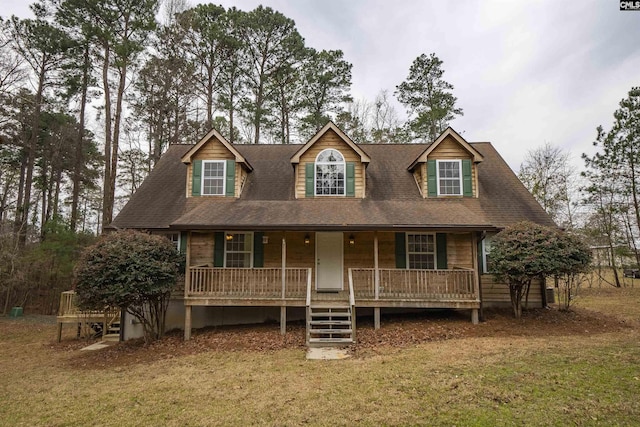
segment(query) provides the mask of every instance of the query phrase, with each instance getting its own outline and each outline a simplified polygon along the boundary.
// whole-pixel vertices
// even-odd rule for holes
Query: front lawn
[[[54,343],[55,327],[50,317],[27,317],[16,320],[0,317],[0,425],[48,426],[121,425],[366,425],[636,425],[640,424],[640,328],[640,288],[607,291],[583,290],[574,313],[540,310],[530,312],[518,323],[505,311],[487,311],[487,322],[473,327],[466,316],[448,315],[383,318],[382,330],[376,333],[365,320],[359,323],[359,343],[353,350],[353,358],[340,361],[305,361],[302,326],[293,325],[286,338],[279,337],[276,325],[247,328],[220,328],[195,334],[194,340],[184,345],[177,334],[147,348],[136,342],[123,344],[98,352],[79,352],[82,343],[74,340],[70,329],[61,344]]]

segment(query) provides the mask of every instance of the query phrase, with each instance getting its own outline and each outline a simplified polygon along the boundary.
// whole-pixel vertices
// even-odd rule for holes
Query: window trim
[[[180,232],[177,232],[173,233],[168,233],[167,237],[168,237],[171,242],[175,245],[177,253],[178,252],[180,252],[180,249],[182,237]],[[174,241],[174,236],[178,236],[176,237]]]
[[[182,233],[178,232],[161,232],[156,235],[160,235],[166,238],[171,244],[175,246],[177,252],[180,252],[180,249],[182,238],[183,240]]]
[[[497,233],[488,233],[485,237],[481,242],[481,247],[482,251],[481,258],[482,263],[481,267],[482,271],[482,274],[493,274],[488,270],[487,255],[491,254],[492,248],[492,241]]]
[[[437,270],[437,250],[436,233],[412,232],[405,232],[405,242],[406,264],[406,269],[419,270]],[[409,252],[409,235],[424,235],[431,236],[433,240],[433,252]],[[410,259],[410,254],[433,254],[433,269],[421,269],[411,268]]]
[[[254,262],[254,232],[236,231],[224,231],[224,249],[223,268],[253,268]],[[248,251],[228,251],[226,238],[227,234],[236,235],[242,234],[245,235],[245,243],[250,241],[251,249]],[[227,253],[249,253],[250,255],[249,266],[243,267],[227,267]]]
[[[464,190],[463,186],[464,184],[463,180],[462,159],[436,159],[436,192],[437,196],[464,196]],[[458,163],[458,170],[459,174],[458,178],[459,188],[459,193],[455,194],[442,194],[440,190],[441,186],[440,168],[439,167],[441,163]],[[453,181],[455,178],[445,178],[441,178],[448,181]]]
[[[226,196],[226,168],[227,170],[226,160],[202,160],[201,183],[201,190],[200,192],[202,196]],[[206,177],[205,174],[206,164],[211,164],[214,163],[223,164],[222,175],[222,189],[221,193],[205,193],[205,179],[215,179],[210,177]]]
[[[327,148],[319,152],[315,159],[314,164],[314,197],[346,197],[347,191],[346,160],[344,156],[338,149],[334,148]],[[317,184],[318,180],[317,169],[318,165],[341,165],[343,172],[343,184],[341,188],[343,194],[317,194],[318,186]],[[338,162],[319,162],[318,159],[323,153],[331,150],[336,152],[342,157],[342,161]],[[340,189],[340,186],[335,188]]]

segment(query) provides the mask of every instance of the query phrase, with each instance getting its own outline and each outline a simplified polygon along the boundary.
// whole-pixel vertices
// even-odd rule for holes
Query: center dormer
[[[332,122],[328,122],[323,128],[291,157],[295,172],[295,198],[316,198],[345,197],[364,198],[366,189],[366,168],[370,161],[370,157]]]

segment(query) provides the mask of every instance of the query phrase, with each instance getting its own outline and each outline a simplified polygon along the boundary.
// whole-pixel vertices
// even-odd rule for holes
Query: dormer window
[[[225,171],[226,161],[203,161],[202,184],[202,195],[225,195]]]
[[[334,149],[325,149],[318,154],[315,163],[315,196],[344,196],[346,187],[345,172],[345,162],[344,158],[340,152]]]
[[[437,160],[437,169],[438,195],[462,195],[462,181],[461,160]]]

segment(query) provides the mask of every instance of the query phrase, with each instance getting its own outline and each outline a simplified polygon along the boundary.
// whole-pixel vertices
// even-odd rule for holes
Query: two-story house
[[[430,144],[356,144],[331,121],[304,145],[238,145],[230,143],[214,129],[194,145],[172,145],[110,227],[140,229],[167,234],[186,255],[187,263],[183,295],[172,303],[169,324],[176,323],[176,312],[189,340],[192,327],[278,318],[284,334],[287,318],[306,317],[308,343],[349,343],[355,339],[355,313],[373,315],[375,326],[379,327],[381,310],[404,308],[446,308],[468,310],[471,322],[477,323],[481,306],[509,303],[508,287],[487,274],[490,237],[508,225],[523,219],[550,226],[554,224],[489,142],[469,143],[450,127]],[[539,283],[530,291],[529,304],[544,305],[544,290]]]

